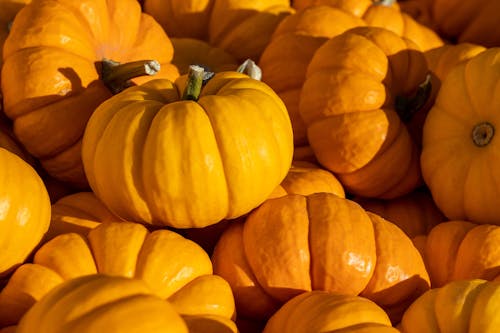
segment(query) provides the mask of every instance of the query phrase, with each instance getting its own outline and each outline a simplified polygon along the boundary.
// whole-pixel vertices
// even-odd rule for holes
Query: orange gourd
[[[3,45],[9,33],[10,27],[18,11],[22,8],[28,3],[32,0],[0,0],[0,52],[3,48]],[[0,55],[0,69],[2,65],[2,60]]]

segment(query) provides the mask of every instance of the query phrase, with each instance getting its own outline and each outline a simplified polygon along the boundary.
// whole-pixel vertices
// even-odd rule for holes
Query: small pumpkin
[[[12,275],[4,289],[0,291],[0,327],[16,324],[27,311],[48,292],[65,281],[86,275],[99,274],[141,279],[150,287],[151,293],[163,299],[168,299],[181,314],[186,316],[207,315],[221,316],[227,319],[234,319],[235,313],[234,299],[229,284],[222,278],[214,275],[210,258],[200,246],[172,231],[166,230],[158,230],[150,232],[142,225],[130,222],[105,222],[91,230],[86,237],[72,232],[60,235],[47,242],[37,250],[32,263],[21,265]]]
[[[156,80],[126,90],[100,105],[89,121],[83,138],[82,157],[86,174],[93,192],[113,212],[123,219],[178,228],[203,227],[214,224],[224,219],[231,219],[244,215],[264,201],[284,178],[290,167],[293,153],[293,141],[290,120],[285,106],[279,97],[264,83],[237,72],[224,72],[216,74],[200,91],[203,69],[195,65],[189,80],[179,80],[175,83],[168,80]],[[197,91],[191,96],[191,88],[199,82]]]
[[[463,332],[467,333],[478,332],[496,332],[500,326],[498,311],[500,300],[500,282],[492,282],[479,279],[470,279],[451,282],[439,288],[431,289],[419,297],[407,310],[402,319],[400,332],[405,333],[430,332]]]
[[[434,105],[428,113],[424,124],[422,151],[420,160],[423,178],[430,190],[436,204],[449,220],[465,220],[478,223],[500,224],[500,207],[498,200],[500,189],[496,184],[500,176],[498,152],[500,142],[496,130],[500,123],[498,90],[500,79],[500,48],[491,48],[453,67],[443,81]]]
[[[24,262],[39,243],[49,226],[51,210],[49,196],[42,180],[33,167],[17,155],[4,148],[0,147],[0,263],[0,277],[8,275],[18,266]]]

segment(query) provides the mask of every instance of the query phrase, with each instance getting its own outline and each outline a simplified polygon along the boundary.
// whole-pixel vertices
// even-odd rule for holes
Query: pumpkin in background
[[[41,178],[31,166],[17,155],[0,146],[0,265],[0,277],[10,274],[17,266],[23,263],[39,243],[49,226],[51,209],[49,196]]]
[[[385,311],[373,302],[363,297],[346,295],[321,291],[310,291],[297,296],[293,298],[286,303],[271,317],[264,328],[263,333],[309,333],[332,332],[339,330],[346,333],[362,332],[379,333],[396,333],[399,331],[392,327],[391,323]]]
[[[428,276],[421,256],[408,237],[395,225],[374,214],[367,212],[354,202],[329,193],[317,193],[307,196],[293,194],[267,201],[250,213],[244,223],[233,223],[225,230],[215,248],[212,258],[215,273],[227,280],[233,289],[238,314],[248,318],[261,319],[269,318],[280,306],[298,294],[313,290],[320,290],[367,297],[383,307],[396,323],[407,305],[429,287]]]
[[[248,58],[258,61],[262,51],[268,43],[275,28],[283,18],[293,12],[288,0],[185,0],[181,1],[173,0],[144,0],[144,11],[154,17],[162,26],[169,36],[177,38],[192,38],[204,40],[213,46],[221,48],[236,58],[240,62]]]
[[[443,81],[434,105],[427,115],[423,130],[423,143],[421,159],[421,167],[424,180],[431,192],[435,203],[449,220],[465,220],[478,223],[500,224],[500,206],[497,201],[500,196],[500,189],[497,185],[500,178],[500,157],[498,153],[500,141],[496,131],[500,123],[500,48],[491,48],[455,66],[448,74]]]
[[[422,184],[420,171],[418,146],[411,138],[405,123],[411,122],[412,115],[418,112],[425,102],[428,78],[428,70],[424,54],[411,42],[386,29],[373,27],[358,27],[349,30],[325,42],[316,52],[308,67],[306,79],[301,92],[299,111],[307,127],[308,140],[320,164],[335,174],[349,193],[360,196],[390,199],[409,193]]]
[[[369,198],[354,198],[355,201],[367,210],[377,214],[398,226],[412,239],[418,235],[427,235],[434,226],[446,220],[443,215],[436,206],[427,190],[419,189],[401,197],[388,200],[384,200]]]
[[[500,300],[500,282],[492,282],[479,279],[471,279],[451,282],[442,287],[429,290],[417,299],[407,310],[402,319],[400,332],[405,333],[436,332],[459,332],[470,333],[477,332],[492,333],[497,332],[500,325],[500,319],[498,315]]]
[[[22,146],[15,137],[12,131],[11,125],[8,120],[3,117],[3,113],[2,115],[0,111],[0,148],[3,148],[17,155],[22,158],[25,162],[29,164],[33,167],[35,167],[35,160]]]
[[[283,19],[275,30],[269,43],[264,50],[258,63],[263,73],[262,80],[270,86],[283,100],[289,113],[294,133],[294,144],[299,147],[307,145],[306,127],[299,113],[298,109],[300,92],[305,79],[307,67],[317,49],[329,39],[353,27],[365,25],[364,21],[342,10],[326,6],[314,6],[297,12]]]
[[[221,316],[227,319],[234,319],[235,311],[234,299],[229,284],[220,277],[212,274],[213,270],[209,256],[200,246],[172,231],[166,230],[149,231],[142,225],[130,222],[106,222],[89,231],[88,236],[70,233],[57,236],[40,247],[34,255],[33,263],[21,265],[13,274],[4,289],[0,293],[0,327],[16,324],[23,314],[47,293],[64,281],[86,275],[101,274],[141,279],[151,288],[152,293],[161,298],[168,299],[181,314],[186,316],[207,315]]]
[[[293,7],[297,9],[305,8],[316,5],[327,5],[341,9],[361,18],[370,26],[385,28],[401,36],[412,40],[418,47],[424,51],[443,45],[443,42],[437,33],[424,25],[417,22],[409,15],[401,11],[397,0],[297,0],[293,2]]]
[[[182,76],[175,84],[168,80],[155,80],[140,86],[129,88],[100,105],[88,123],[83,140],[82,155],[85,171],[93,192],[114,213],[126,220],[163,225],[179,228],[205,227],[226,219],[231,219],[244,215],[264,201],[284,178],[290,167],[293,153],[293,141],[290,120],[285,106],[279,97],[266,84],[237,72],[221,72],[210,79],[200,92],[195,93],[196,97],[180,96],[179,92],[189,92],[195,79]],[[203,68],[194,65],[193,76],[202,75]]]
[[[33,1],[21,9],[16,17],[4,46],[3,58],[4,62],[1,79],[5,114],[14,121],[14,134],[31,154],[40,160],[42,165],[50,175],[84,189],[87,185],[81,161],[81,138],[88,119],[97,106],[112,95],[111,90],[120,89],[129,84],[131,76],[156,72],[158,63],[144,60],[156,60],[162,66],[157,76],[173,79],[179,76],[175,67],[170,64],[173,51],[171,43],[161,27],[151,16],[141,13],[140,5],[136,0],[80,1],[56,0]],[[129,63],[128,67],[116,66],[116,62]],[[146,78],[137,78],[134,82],[143,82]]]
[[[425,239],[421,240],[422,244],[423,256],[430,278],[432,287],[440,287],[451,281],[476,278],[488,280],[500,279],[500,253],[497,251],[500,243],[500,226],[483,224],[476,224],[466,221],[448,221],[435,226],[429,233]]]
[[[28,3],[32,0],[0,0],[0,55],[2,50],[3,49],[3,45],[9,33],[10,25],[14,19],[18,11]],[[2,60],[0,56],[0,69],[2,66]]]

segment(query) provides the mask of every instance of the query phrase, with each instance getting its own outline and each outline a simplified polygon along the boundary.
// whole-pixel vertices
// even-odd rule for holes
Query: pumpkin
[[[412,239],[418,235],[427,235],[434,226],[446,220],[446,219],[436,206],[429,192],[424,189],[418,189],[406,195],[396,198],[388,200],[384,200],[371,198],[354,198],[355,201],[367,210],[377,214],[395,224],[399,227]]]
[[[38,244],[49,227],[51,210],[49,196],[42,180],[32,166],[15,154],[0,146],[0,265],[0,277],[10,274],[16,267],[25,261]]]
[[[222,316],[228,319],[235,319],[234,300],[229,284],[220,277],[212,274],[213,270],[209,256],[200,246],[172,231],[166,230],[158,230],[150,232],[142,225],[130,222],[105,222],[93,229],[85,236],[74,233],[63,234],[55,237],[40,247],[34,256],[33,262],[22,265],[14,272],[4,289],[0,293],[0,327],[14,324],[42,297],[64,281],[87,275],[101,274],[141,279],[150,287],[153,294],[163,299],[168,299],[182,315],[193,316],[200,314],[207,315]]]
[[[441,287],[451,281],[476,278],[488,280],[500,279],[500,255],[497,250],[500,239],[500,227],[495,225],[479,224],[475,224],[468,221],[448,221],[435,226],[429,233],[422,242],[423,257],[430,277],[432,287]]]
[[[421,49],[425,51],[443,45],[443,42],[437,33],[431,29],[417,22],[409,15],[401,11],[396,0],[296,0],[293,4],[293,8],[300,9],[315,5],[327,5],[339,8],[363,19],[369,26],[382,27],[411,40]]]
[[[5,149],[19,156],[26,162],[35,168],[35,161],[33,157],[27,152],[18,141],[12,131],[11,125],[8,120],[3,118],[3,114],[0,114],[0,147]]]
[[[2,50],[5,40],[9,34],[10,26],[16,15],[19,10],[24,7],[28,3],[32,0],[0,0],[0,51]],[[2,60],[0,55],[0,69],[2,65]]]
[[[436,204],[449,220],[465,220],[478,223],[500,224],[500,206],[497,199],[500,195],[500,188],[496,185],[500,176],[500,171],[497,151],[500,143],[495,130],[500,122],[500,116],[497,111],[500,107],[499,89],[500,59],[500,48],[491,48],[455,66],[448,74],[443,81],[434,105],[428,114],[424,124],[421,164],[423,178],[430,190]]]
[[[287,107],[291,119],[294,137],[294,144],[299,147],[307,145],[306,127],[299,113],[298,107],[301,88],[305,79],[307,67],[317,49],[327,40],[353,27],[365,25],[364,21],[342,10],[327,6],[314,6],[297,12],[284,18],[276,28],[258,63],[263,73],[262,80],[270,86],[282,99]]]
[[[166,80],[155,80],[140,86],[129,88],[100,105],[91,117],[84,134],[82,149],[82,157],[86,174],[93,192],[114,213],[126,220],[169,226],[177,228],[205,227],[226,219],[232,219],[247,213],[265,200],[283,179],[290,168],[293,152],[292,129],[286,108],[278,96],[264,83],[237,72],[224,72],[216,74],[202,89],[191,96],[192,83],[201,81],[203,69],[194,65],[193,76],[185,83],[180,80],[176,83]]]
[[[308,141],[321,165],[336,174],[347,192],[360,196],[390,199],[409,193],[422,184],[419,161],[419,150],[409,134],[404,122],[411,122],[412,115],[418,112],[425,101],[427,94],[428,71],[425,57],[411,41],[400,37],[386,29],[373,27],[358,27],[349,30],[325,42],[315,53],[307,69],[306,79],[301,92],[299,111],[307,127]]]
[[[15,19],[3,50],[2,90],[6,115],[13,120],[15,135],[31,154],[40,160],[42,165],[50,175],[84,189],[88,186],[81,162],[81,138],[88,119],[97,106],[112,95],[112,91],[116,91],[130,84],[130,77],[156,72],[160,63],[161,68],[157,76],[173,79],[178,76],[175,66],[169,64],[172,58],[172,45],[160,26],[151,16],[142,13],[139,3],[135,0],[82,1],[52,0],[33,1],[21,9]],[[143,77],[135,79],[136,84],[147,79]]]
[[[290,300],[281,307],[269,320],[264,328],[263,333],[279,333],[283,332],[294,333],[308,333],[331,332],[341,329],[342,332],[357,333],[367,332],[374,333],[396,333],[399,331],[392,327],[391,323],[385,311],[373,302],[363,297],[331,293],[323,291],[309,291],[295,297]]]
[[[169,36],[179,38],[192,38],[204,40],[214,47],[222,48],[241,62],[248,58],[257,61],[268,42],[275,28],[282,19],[294,11],[289,5],[289,0],[201,0],[185,0],[180,2],[176,0],[144,0],[144,11],[154,17],[162,26]]]
[[[429,290],[417,299],[407,310],[403,316],[400,329],[402,333],[433,332],[439,333],[444,332],[496,332],[500,324],[498,313],[500,301],[500,282],[492,282],[479,279],[471,279],[451,282],[442,287]]]
[[[390,313],[391,319],[397,322],[405,306],[429,287],[428,277],[422,258],[408,237],[395,225],[374,214],[367,212],[354,202],[329,193],[316,193],[306,196],[294,194],[268,200],[249,214],[245,222],[233,223],[225,230],[215,248],[212,258],[215,273],[228,281],[233,290],[238,313],[245,317],[259,319],[269,318],[282,305],[298,294],[313,290],[319,290],[366,297],[374,301]]]

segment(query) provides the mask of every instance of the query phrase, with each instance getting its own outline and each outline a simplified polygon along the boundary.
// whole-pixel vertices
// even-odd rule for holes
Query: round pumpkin
[[[32,166],[15,154],[0,146],[0,265],[0,277],[5,276],[25,261],[42,239],[49,226],[51,210],[49,196],[42,180]]]
[[[232,287],[239,314],[250,318],[261,319],[268,318],[283,304],[298,294],[313,290],[321,290],[352,295],[361,295],[374,301],[390,313],[391,319],[397,321],[408,303],[429,288],[428,277],[421,256],[408,237],[395,225],[374,214],[367,212],[354,202],[329,193],[317,193],[306,196],[293,194],[268,200],[249,214],[245,222],[233,223],[225,230],[215,248],[212,258],[215,273],[226,279]]]
[[[301,92],[299,111],[307,127],[308,140],[320,164],[336,174],[346,190],[355,195],[390,199],[409,193],[422,183],[420,171],[418,146],[411,138],[405,123],[411,122],[413,114],[418,112],[425,101],[428,78],[428,70],[424,54],[411,42],[386,29],[373,27],[358,27],[349,30],[325,42],[315,53],[307,70],[306,79]]]
[[[402,319],[400,332],[405,333],[434,332],[462,332],[466,333],[481,332],[496,332],[500,326],[500,318],[498,314],[500,303],[500,282],[492,282],[479,279],[453,281],[441,287],[429,290],[417,299],[407,310]]]
[[[280,98],[264,83],[237,72],[223,72],[215,75],[203,88],[197,100],[191,100],[178,92],[188,91],[192,84],[181,80],[176,83],[166,80],[155,80],[140,86],[129,88],[100,105],[90,119],[83,138],[82,155],[85,171],[91,187],[98,198],[114,213],[126,220],[142,222],[179,228],[203,227],[246,214],[265,200],[283,179],[290,168],[293,152],[292,129],[286,108]]]
[[[0,327],[17,323],[24,313],[53,288],[65,281],[86,275],[101,274],[141,279],[145,281],[153,294],[163,299],[168,299],[181,314],[187,316],[203,315],[212,316],[220,316],[234,320],[235,306],[233,295],[229,284],[222,278],[213,274],[212,264],[208,255],[200,246],[172,231],[166,230],[158,230],[150,232],[142,225],[130,222],[105,222],[93,229],[85,236],[74,233],[63,234],[55,237],[39,248],[34,256],[33,263],[21,265],[12,275],[4,289],[0,293]]]
[[[453,67],[443,81],[434,105],[428,114],[424,124],[421,166],[424,181],[428,186],[437,205],[449,220],[465,220],[478,223],[500,224],[500,206],[497,199],[500,195],[500,188],[496,185],[500,175],[500,160],[497,153],[500,142],[496,130],[500,124],[500,115],[497,111],[500,107],[500,101],[497,90],[500,82],[500,48],[491,48]]]
[[[170,63],[173,51],[171,43],[161,27],[152,17],[141,12],[141,7],[136,0],[111,0],[104,2],[89,1],[43,0],[29,3],[18,12],[4,46],[3,58],[4,62],[1,77],[5,114],[14,121],[14,131],[17,137],[30,153],[39,159],[48,173],[58,179],[69,182],[80,188],[87,188],[87,184],[81,161],[81,138],[88,119],[98,105],[111,96],[114,90],[130,84],[130,76],[156,72],[159,63],[162,67],[156,76],[174,79],[178,76],[177,69]],[[148,79],[144,77],[135,79],[136,84]],[[128,67],[116,65],[129,63]]]
[[[293,333],[309,333],[332,332],[339,330],[346,333],[360,333],[364,332],[377,333],[396,333],[399,331],[392,327],[390,320],[385,311],[373,302],[363,297],[346,295],[321,291],[309,291],[295,297],[290,300],[281,307],[269,320],[264,328],[263,333],[280,333],[284,332]]]

